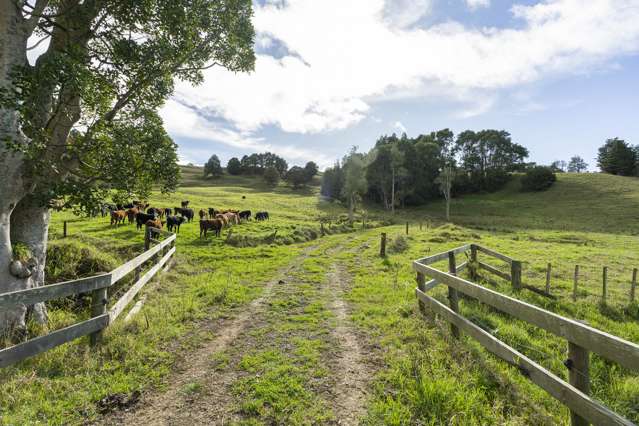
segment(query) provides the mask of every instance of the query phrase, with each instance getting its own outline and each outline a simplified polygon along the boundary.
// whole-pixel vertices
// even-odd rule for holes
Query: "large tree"
[[[635,150],[626,141],[617,138],[607,140],[603,146],[599,148],[597,160],[598,165],[603,172],[616,175],[628,176],[633,175],[635,171],[636,155]]]
[[[141,171],[138,180],[149,184],[154,177],[147,172],[156,168],[151,162],[158,156],[165,163],[175,164],[175,146],[163,131],[161,121],[155,112],[173,91],[174,78],[196,84],[202,81],[204,68],[218,65],[237,72],[252,70],[254,63],[251,0],[132,0],[112,1],[90,0],[0,0],[0,293],[43,284],[50,204],[61,197],[70,206],[90,209],[102,194],[122,184],[127,172]],[[13,246],[16,242],[26,243],[32,253],[31,274],[12,274]],[[0,312],[0,332],[10,327],[24,328],[26,306]],[[32,65],[27,61],[28,41],[31,36],[49,45]],[[167,177],[162,185],[169,189],[176,182]]]
[[[347,200],[349,208],[349,221],[352,222],[354,213],[358,199],[365,193],[367,188],[366,173],[366,166],[364,154],[358,153],[356,147],[353,147],[347,156],[343,159],[344,179],[344,183],[342,189],[344,198]]]
[[[583,171],[587,170],[588,166],[588,165],[582,157],[578,156],[573,156],[570,160],[567,167],[568,172],[580,173]]]
[[[223,171],[218,155],[213,154],[204,166],[203,173],[205,179],[210,176],[214,178],[222,177]]]

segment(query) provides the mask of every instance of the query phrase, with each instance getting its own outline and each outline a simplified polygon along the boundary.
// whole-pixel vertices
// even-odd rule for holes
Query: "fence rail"
[[[512,365],[516,366],[532,381],[569,408],[573,425],[602,424],[632,425],[633,423],[588,396],[590,386],[588,367],[589,351],[593,352],[626,368],[639,371],[639,345],[604,332],[572,319],[564,317],[482,286],[457,276],[456,255],[471,251],[469,267],[471,277],[477,277],[477,268],[483,266],[476,260],[478,251],[516,266],[519,262],[495,251],[473,244],[413,261],[413,268],[417,273],[418,287],[415,292],[422,311],[429,309],[440,315],[451,324],[451,332],[456,338],[463,331],[476,340],[487,350]],[[495,337],[461,315],[458,306],[458,291],[507,314],[548,331],[568,341],[568,353],[569,383],[563,380],[513,348]],[[449,286],[449,307],[426,294],[439,283]],[[429,265],[448,258],[449,262],[448,272],[441,271]],[[509,276],[515,288],[522,288],[514,282],[517,271]],[[425,283],[425,276],[432,278],[429,283]]]
[[[22,304],[27,305],[78,294],[92,293],[92,318],[32,339],[22,343],[0,350],[0,369],[86,335],[90,335],[92,345],[99,341],[102,331],[118,317],[137,294],[162,268],[166,269],[168,262],[176,251],[175,242],[177,235],[148,227],[145,233],[145,252],[108,273],[46,286],[0,294],[0,309]],[[131,272],[135,272],[135,282],[122,297],[118,299],[108,312],[106,308],[108,303],[108,289]],[[162,254],[157,262],[141,277],[139,275],[144,264]],[[151,248],[151,232],[157,234],[162,233],[168,236]]]

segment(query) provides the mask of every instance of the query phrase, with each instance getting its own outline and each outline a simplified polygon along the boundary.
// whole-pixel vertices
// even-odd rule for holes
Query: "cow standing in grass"
[[[163,225],[162,221],[158,218],[154,218],[149,220],[145,223],[147,231],[149,234],[151,238],[159,238],[160,232],[159,234],[159,230],[161,230]]]
[[[128,223],[131,224],[135,221],[136,216],[139,212],[139,210],[135,207],[128,209],[126,212],[128,219]]]
[[[140,212],[136,216],[136,220],[137,226],[136,224],[136,229],[141,229],[145,223],[146,224],[149,220],[155,220],[156,216],[152,214],[148,214]]]
[[[200,238],[206,238],[208,230],[212,230],[217,238],[220,236],[220,233],[223,226],[223,221],[219,219],[214,219],[206,220],[202,219],[204,220],[200,220]]]
[[[111,212],[111,219],[110,223],[112,227],[114,225],[117,226],[125,220],[126,216],[126,212],[123,210],[115,210]]]
[[[269,220],[269,213],[265,211],[260,212],[256,213],[255,218],[256,222],[257,221]]]
[[[169,231],[173,232],[175,230],[178,234],[180,229],[180,225],[187,220],[182,216],[167,216],[167,227]]]
[[[246,221],[250,220],[251,216],[251,212],[250,210],[246,210],[238,213],[239,219],[242,220],[246,220]]]

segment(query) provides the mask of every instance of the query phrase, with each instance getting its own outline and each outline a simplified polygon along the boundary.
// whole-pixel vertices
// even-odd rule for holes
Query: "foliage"
[[[548,189],[556,182],[557,178],[555,173],[551,167],[537,166],[526,171],[525,175],[521,179],[521,187],[522,191],[542,191]]]
[[[525,166],[524,160],[528,155],[527,149],[513,142],[507,132],[494,130],[466,131],[455,137],[451,129],[443,129],[409,139],[404,133],[399,137],[395,135],[380,137],[373,148],[367,155],[368,159],[365,168],[367,186],[365,197],[369,200],[381,204],[385,209],[393,211],[398,206],[421,205],[442,196],[437,178],[446,164],[450,164],[457,170],[451,189],[451,193],[460,194],[499,190],[509,181],[513,171],[522,170]],[[325,170],[322,185],[322,194],[337,199],[336,194],[340,194],[344,179],[342,170],[343,164],[338,163],[333,167]]]
[[[565,161],[561,160],[556,160],[551,163],[550,168],[554,173],[561,173],[566,171],[567,167],[567,165]]]
[[[268,185],[272,186],[276,186],[279,182],[280,178],[280,174],[279,173],[275,167],[268,167],[264,172],[263,176],[264,180]]]
[[[240,161],[241,174],[256,175],[263,174],[267,167],[274,167],[282,177],[286,174],[288,167],[287,162],[281,157],[275,154],[268,152],[264,153],[256,153],[249,155],[244,155]]]
[[[32,253],[28,245],[24,243],[20,242],[14,242],[12,247],[13,255],[13,259],[25,262],[32,258]]]
[[[159,167],[177,159],[174,145],[162,130],[162,123],[156,112],[173,91],[175,78],[196,84],[202,81],[202,70],[214,64],[236,72],[252,70],[255,59],[253,48],[252,3],[248,0],[198,1],[177,0],[169,2],[153,0],[143,2],[80,2],[71,8],[64,2],[37,2],[45,6],[33,22],[36,37],[52,37],[49,46],[33,66],[27,64],[12,71],[12,84],[0,94],[2,109],[18,111],[20,130],[26,139],[1,141],[26,156],[25,178],[29,179],[30,192],[42,202],[65,197],[68,206],[74,205],[85,211],[93,209],[102,195],[113,188],[129,191],[148,190],[152,183],[159,183],[163,189],[173,190],[177,175],[159,174],[154,182],[148,182],[154,174],[137,172],[139,163],[154,169],[152,161],[160,159]],[[30,15],[32,6],[22,1],[25,15]],[[71,128],[82,129],[70,135]],[[130,170],[121,167],[132,162]],[[75,29],[69,34],[64,28]]]
[[[307,174],[305,170],[299,166],[295,166],[289,169],[284,178],[286,182],[294,188],[299,188],[307,184],[308,180]]]
[[[584,160],[584,159],[579,156],[573,156],[570,160],[567,167],[568,172],[579,173],[588,169],[588,165]]]
[[[342,190],[344,182],[344,171],[341,164],[338,160],[333,167],[330,167],[325,170],[322,177],[320,193],[324,196],[333,199],[342,199]]]
[[[221,177],[223,173],[223,169],[222,168],[221,163],[217,155],[213,154],[209,159],[205,165],[203,170],[204,178],[206,178],[210,176],[216,178]]]
[[[54,283],[71,280],[96,275],[102,272],[108,272],[116,268],[119,264],[117,258],[90,245],[71,240],[53,242],[47,246],[47,261],[45,271],[45,275],[48,283]]]
[[[402,235],[398,235],[392,239],[389,245],[389,251],[392,253],[402,253],[409,249],[409,245],[408,240],[403,236]]]
[[[316,163],[312,161],[308,161],[310,162],[307,162],[304,168],[307,178],[307,182],[311,182],[314,176],[318,173],[319,169]]]
[[[629,176],[635,174],[635,164],[637,160],[635,152],[631,146],[623,140],[616,138],[607,140],[603,146],[599,148],[598,152],[597,163],[602,172],[616,175]]]
[[[228,174],[233,175],[240,175],[242,172],[242,166],[240,161],[237,157],[233,157],[228,161],[226,169]]]
[[[353,147],[348,155],[343,159],[344,169],[344,184],[342,188],[343,197],[348,201],[349,209],[349,220],[352,221],[356,203],[361,196],[365,193],[367,185],[365,170],[365,155],[357,152],[356,147]]]

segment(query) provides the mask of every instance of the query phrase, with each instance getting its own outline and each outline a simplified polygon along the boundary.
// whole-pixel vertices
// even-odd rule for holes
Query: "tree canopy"
[[[222,166],[220,161],[217,155],[213,154],[205,164],[203,172],[204,174],[204,179],[210,176],[216,178],[222,176],[223,172]]]
[[[629,176],[635,174],[636,169],[635,165],[637,161],[635,150],[625,141],[617,138],[607,140],[603,146],[599,148],[597,160],[599,168],[604,172],[616,175]]]

